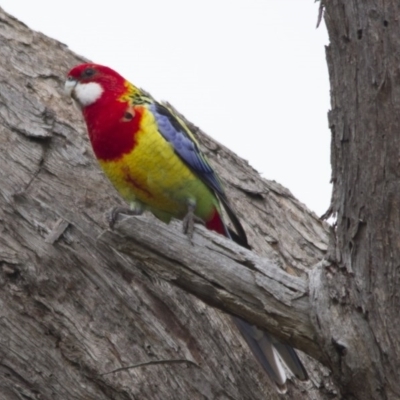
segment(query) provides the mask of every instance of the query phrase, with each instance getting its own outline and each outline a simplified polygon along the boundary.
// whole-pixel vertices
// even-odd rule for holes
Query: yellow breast
[[[188,201],[194,201],[199,205],[198,209],[200,216],[204,218],[215,206],[214,196],[206,186],[183,162],[175,152],[172,145],[159,133],[153,114],[144,108],[139,130],[136,135],[136,144],[132,151],[115,161],[99,161],[105,173],[125,200],[129,202],[139,201],[145,205],[157,215],[157,211],[179,218],[183,218],[187,211]],[[162,219],[167,219],[159,214]]]

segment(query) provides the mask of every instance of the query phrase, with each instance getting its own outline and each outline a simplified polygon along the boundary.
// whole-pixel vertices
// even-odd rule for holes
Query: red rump
[[[212,230],[225,236],[226,236],[225,226],[219,213],[217,209],[214,209],[213,215],[212,215],[211,219],[206,222],[206,225],[207,229]]]

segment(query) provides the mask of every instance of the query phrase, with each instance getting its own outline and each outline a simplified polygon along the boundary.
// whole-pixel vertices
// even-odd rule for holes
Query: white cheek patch
[[[99,99],[104,91],[101,85],[95,82],[90,82],[88,83],[79,83],[75,86],[74,93],[76,99],[83,107],[91,105]]]

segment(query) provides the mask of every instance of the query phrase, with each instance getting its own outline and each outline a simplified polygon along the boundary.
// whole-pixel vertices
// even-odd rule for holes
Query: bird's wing
[[[201,151],[195,137],[185,123],[168,108],[160,103],[152,102],[149,106],[150,111],[152,112],[156,120],[160,134],[172,145],[176,153],[195,174],[212,190],[222,203],[236,230],[236,234],[233,232],[228,232],[228,236],[233,235],[238,243],[248,248],[246,235],[241,224],[229,203],[220,180],[215,172]]]
[[[208,187],[212,189],[218,196],[224,197],[225,195],[222,185],[218,177],[199,148],[197,141],[186,125],[165,106],[155,102],[149,106],[151,111],[155,117],[158,127],[160,133],[173,147],[176,153],[195,174],[206,183]]]

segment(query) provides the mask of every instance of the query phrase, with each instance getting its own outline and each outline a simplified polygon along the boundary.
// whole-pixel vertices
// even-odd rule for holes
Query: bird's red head
[[[132,150],[134,143],[134,135],[138,130],[142,115],[140,110],[133,111],[132,106],[129,102],[129,94],[134,87],[115,71],[108,67],[95,64],[87,63],[75,67],[68,73],[65,85],[66,90],[80,107],[86,123],[90,140],[97,158],[103,160],[115,160]]]
[[[91,63],[87,63],[76,66],[69,71],[65,85],[65,89],[82,108],[92,105],[100,99],[106,97],[111,97],[120,96],[125,90],[125,79],[115,71],[108,67]]]

